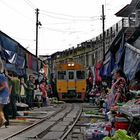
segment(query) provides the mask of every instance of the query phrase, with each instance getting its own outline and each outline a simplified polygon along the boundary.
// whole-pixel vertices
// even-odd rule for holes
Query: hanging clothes
[[[96,71],[96,83],[100,83],[102,80],[101,76],[100,75],[100,70],[103,64],[101,61],[97,63],[95,67]]]

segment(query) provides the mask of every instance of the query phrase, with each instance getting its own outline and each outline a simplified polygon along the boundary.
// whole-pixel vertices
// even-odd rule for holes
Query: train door
[[[67,72],[65,71],[58,71],[57,74],[57,92],[60,93],[67,93]]]
[[[85,71],[83,70],[79,70],[77,71],[76,72],[76,92],[79,96],[80,94],[81,99],[84,100],[86,91],[86,80]]]
[[[75,76],[75,71],[73,70],[68,70],[68,82],[67,83],[68,91],[71,91],[76,89]]]

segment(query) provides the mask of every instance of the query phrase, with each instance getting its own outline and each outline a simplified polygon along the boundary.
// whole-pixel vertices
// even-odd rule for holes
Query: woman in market
[[[119,102],[125,102],[126,100],[125,94],[124,91],[126,85],[126,81],[125,78],[126,78],[122,70],[121,69],[117,69],[114,73],[113,76],[114,80],[112,84],[111,91],[112,92],[108,95],[107,99],[108,105],[108,109],[109,109],[114,106]]]

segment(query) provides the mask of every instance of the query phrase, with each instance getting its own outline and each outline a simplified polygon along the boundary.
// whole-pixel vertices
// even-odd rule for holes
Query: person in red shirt
[[[43,107],[44,106],[48,105],[47,104],[47,100],[46,102],[47,96],[47,86],[45,81],[44,80],[42,81],[41,82],[39,87],[42,94]]]

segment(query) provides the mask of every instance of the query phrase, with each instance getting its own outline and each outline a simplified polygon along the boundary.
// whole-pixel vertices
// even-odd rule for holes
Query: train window
[[[70,80],[74,79],[74,73],[75,72],[71,71],[69,73],[69,78]]]
[[[61,80],[66,80],[66,71],[58,71],[58,79]]]
[[[85,71],[77,71],[76,74],[77,79],[85,79]]]

